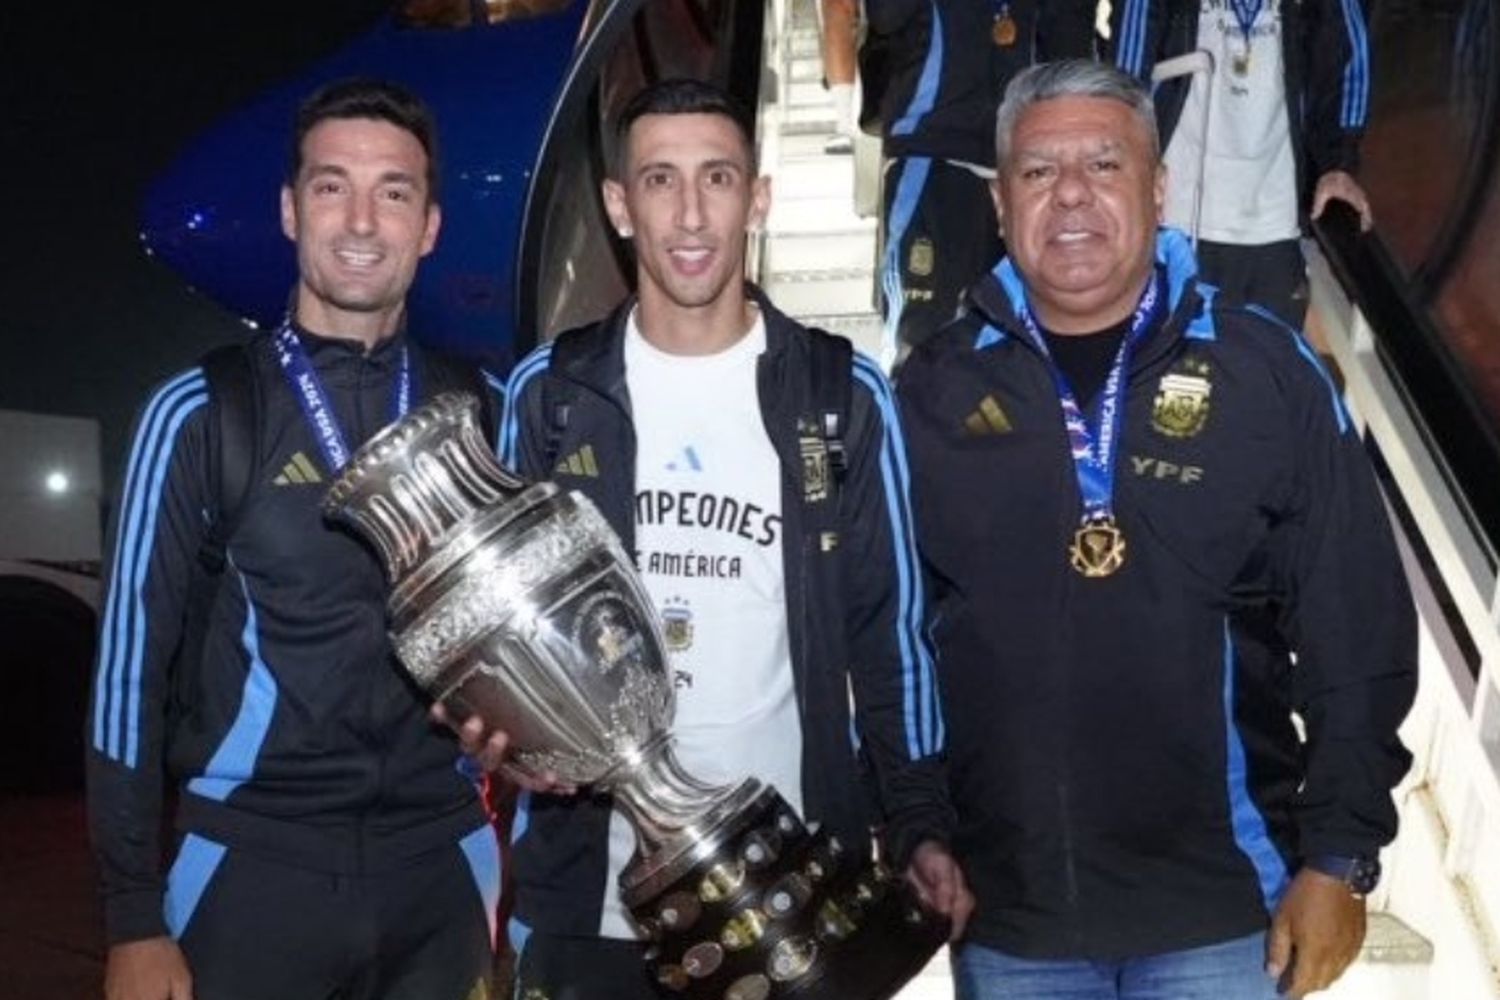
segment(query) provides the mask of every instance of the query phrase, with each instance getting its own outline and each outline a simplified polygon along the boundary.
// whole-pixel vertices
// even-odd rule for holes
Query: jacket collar
[[[1160,227],[1156,238],[1156,263],[1166,274],[1169,304],[1168,318],[1137,357],[1139,365],[1147,363],[1180,339],[1214,340],[1211,308],[1216,289],[1199,281],[1197,263],[1188,237],[1180,231],[1169,227]],[[1029,341],[1023,335],[1019,312],[1027,300],[1024,282],[1010,258],[1006,257],[970,291],[969,302],[981,326],[973,342],[974,350],[985,350],[1014,337],[1029,345]]]
[[[561,360],[560,373],[628,407],[624,365],[624,344],[626,324],[637,303],[637,297],[631,294],[599,322],[579,329],[569,335],[578,339]],[[779,356],[786,349],[794,322],[772,304],[764,292],[751,282],[745,282],[746,295],[759,307],[765,323],[767,342],[766,357]]]

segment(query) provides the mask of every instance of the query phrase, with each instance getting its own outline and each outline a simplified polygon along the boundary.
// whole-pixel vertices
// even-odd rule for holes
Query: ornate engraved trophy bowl
[[[923,911],[905,882],[871,861],[868,851],[805,825],[780,795],[754,778],[730,787],[703,782],[684,770],[672,751],[673,685],[652,604],[616,534],[589,500],[548,483],[529,484],[500,467],[483,438],[473,397],[446,393],[381,432],[355,455],[324,499],[324,513],[353,527],[377,549],[393,586],[388,605],[395,650],[417,684],[459,722],[475,714],[509,735],[515,769],[610,793],[633,826],[639,849],[619,880],[623,900],[652,944],[647,957],[666,991],[699,1000],[762,1000],[773,997],[885,1000],[916,973],[946,937],[946,922]]]

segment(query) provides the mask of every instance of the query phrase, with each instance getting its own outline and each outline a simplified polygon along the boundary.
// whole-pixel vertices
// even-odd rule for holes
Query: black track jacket
[[[1280,15],[1287,112],[1294,152],[1301,212],[1306,215],[1316,180],[1329,170],[1355,171],[1358,161],[1358,146],[1368,120],[1372,73],[1364,0],[1264,0],[1276,4]],[[1232,17],[1229,0],[1119,0],[1111,10],[1112,60],[1123,70],[1147,82],[1154,63],[1197,49],[1201,9],[1211,5]],[[1162,150],[1166,150],[1188,95],[1190,77],[1181,77],[1154,88]]]
[[[267,333],[252,344],[262,398],[259,443],[247,499],[219,577],[200,664],[170,669],[182,635],[189,587],[206,585],[197,565],[199,546],[219,499],[219,480],[208,470],[210,413],[204,372],[195,367],[166,382],[152,394],[137,420],[122,494],[116,506],[96,677],[87,724],[89,824],[103,884],[106,931],[110,943],[160,935],[189,912],[226,846],[320,872],[376,872],[456,841],[487,822],[472,779],[459,772],[460,752],[453,736],[426,719],[426,706],[396,660],[386,631],[386,580],[375,553],[353,535],[325,521],[319,507],[333,476],[278,364]],[[366,354],[357,343],[300,334],[351,450],[389,422],[403,335]],[[177,789],[179,830],[197,837],[178,859],[172,892],[165,892],[159,832],[165,782]],[[412,347],[413,402],[432,396],[437,379],[427,377],[425,352]]]
[[[950,726],[952,792],[960,819],[953,845],[979,901],[968,938],[983,945],[1026,957],[1119,959],[1204,945],[1263,930],[1301,856],[1372,854],[1396,831],[1391,790],[1410,762],[1395,733],[1416,689],[1416,620],[1389,525],[1359,437],[1325,372],[1297,332],[1254,310],[1215,308],[1181,232],[1161,230],[1157,255],[1170,289],[1171,316],[1141,340],[1129,369],[1114,504],[1129,549],[1122,569],[1104,579],[1086,579],[1070,566],[1067,551],[1082,508],[1053,378],[1014,318],[1022,284],[1008,260],[974,288],[971,312],[916,349],[900,374],[898,393],[909,436],[919,535],[934,582],[940,674]],[[1297,740],[1292,712],[1306,723],[1307,743]]]
[[[826,401],[814,400],[808,369],[808,333],[751,288],[766,323],[767,349],[758,362],[759,413],[745,417],[762,420],[783,468],[783,551],[790,650],[803,737],[802,788],[807,820],[825,823],[847,843],[868,843],[876,790],[892,860],[903,866],[911,849],[925,837],[947,843],[952,818],[942,775],[943,723],[923,621],[924,607],[908,498],[905,449],[890,387],[874,363],[857,355],[853,363],[845,476],[831,498],[805,501],[798,421],[813,421]],[[636,444],[623,362],[624,326],[635,303],[631,299],[602,322],[561,334],[570,360],[554,365],[554,343],[539,348],[517,365],[508,382],[500,445],[502,460],[527,478],[549,478],[592,499],[630,551],[634,551]],[[515,938],[535,929],[559,934],[592,935],[598,931],[606,878],[610,805],[604,797],[524,796],[514,829]],[[590,445],[598,474],[581,474],[558,461]],[[562,402],[568,407],[567,425],[559,430],[548,410]],[[850,688],[858,708],[850,726]],[[822,537],[831,530],[838,537],[832,546]]]
[[[867,0],[865,7],[870,29],[861,54],[861,70],[872,77],[865,94],[878,100],[885,156],[929,156],[993,167],[995,154],[995,113],[1006,85],[1017,72],[1041,60],[1092,56],[1094,8],[1093,0],[1017,0],[1003,5],[1015,25],[1015,41],[1005,46],[995,45],[991,34],[997,6],[989,0]]]

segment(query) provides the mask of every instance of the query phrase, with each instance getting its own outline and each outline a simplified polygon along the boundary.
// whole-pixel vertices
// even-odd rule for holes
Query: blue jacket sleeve
[[[102,888],[106,938],[111,944],[165,934],[162,878],[160,868],[165,732],[172,659],[182,633],[187,596],[206,523],[203,463],[207,388],[201,370],[194,369],[167,382],[153,393],[136,422],[123,486],[114,510],[96,667],[86,725],[88,820]]]
[[[875,363],[860,354],[855,356],[847,471],[843,491],[845,538],[841,543],[848,596],[847,621],[856,722],[865,753],[873,766],[884,818],[884,836],[890,860],[903,867],[914,848],[926,838],[947,844],[954,821],[946,783],[944,714],[932,650],[927,636],[925,587],[918,557],[909,491],[910,478],[904,439],[892,389]]]
[[[544,468],[545,427],[542,422],[542,385],[550,365],[552,346],[548,344],[537,348],[525,357],[513,368],[504,390],[504,405],[498,434],[497,453],[502,465],[524,478],[538,480],[549,478],[551,470]]]
[[[1301,854],[1371,855],[1394,836],[1398,820],[1390,793],[1412,760],[1396,733],[1413,700],[1416,686],[1417,635],[1415,613],[1385,507],[1360,438],[1311,348],[1293,331],[1283,328],[1265,334],[1286,339],[1300,356],[1288,356],[1283,381],[1296,457],[1291,489],[1272,536],[1273,571],[1280,600],[1282,631],[1296,655],[1292,676],[1293,706],[1307,725],[1303,783],[1294,804]]]

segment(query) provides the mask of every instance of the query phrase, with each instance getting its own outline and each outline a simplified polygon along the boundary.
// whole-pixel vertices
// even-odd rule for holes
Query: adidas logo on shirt
[[[316,468],[302,451],[297,451],[286,464],[281,473],[273,479],[273,484],[277,486],[286,486],[296,484],[316,484],[322,482],[322,477]]]
[[[667,471],[676,472],[699,472],[703,470],[703,466],[693,445],[687,445],[682,450],[678,458],[666,464]]]
[[[976,409],[965,418],[964,425],[967,432],[974,436],[984,436],[1006,434],[1014,430],[1010,420],[993,395],[986,395],[978,405]]]
[[[596,478],[600,475],[593,450],[591,445],[585,445],[562,460],[555,469],[555,473]]]

